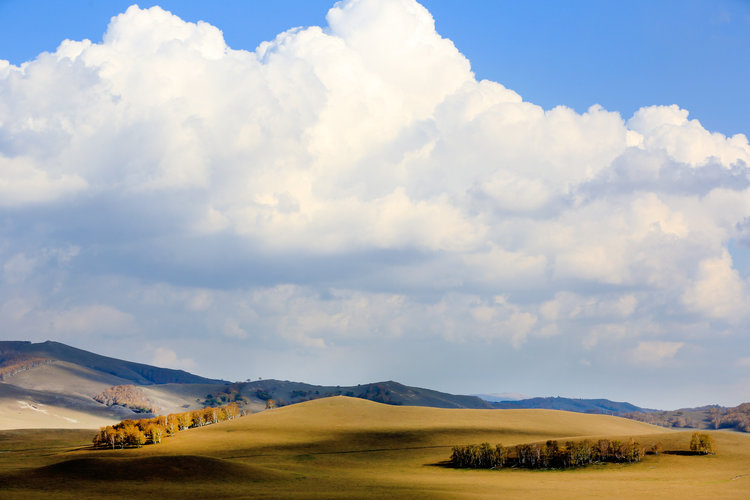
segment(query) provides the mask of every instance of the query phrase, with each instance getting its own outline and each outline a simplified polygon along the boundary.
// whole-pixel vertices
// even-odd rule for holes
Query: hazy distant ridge
[[[392,381],[388,381],[364,384],[353,386],[320,386],[297,382],[273,380],[260,380],[249,382],[231,384],[242,395],[273,399],[280,404],[291,404],[325,397],[341,395],[359,398],[392,405],[421,406],[444,408],[492,409],[489,403],[475,396],[465,395],[456,395],[428,389],[408,386]]]
[[[606,399],[580,399],[560,397],[536,397],[515,401],[490,402],[493,408],[502,409],[549,409],[569,411],[583,413],[597,413],[617,415],[622,415],[632,412],[648,412],[653,410],[641,408],[626,402],[617,402]]]

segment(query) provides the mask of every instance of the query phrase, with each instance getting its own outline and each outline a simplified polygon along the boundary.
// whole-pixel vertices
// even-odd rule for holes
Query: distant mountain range
[[[490,402],[499,402],[516,401],[530,398],[528,396],[523,394],[517,393],[494,393],[492,394],[472,394],[475,396],[479,397],[484,400]]]
[[[183,371],[152,366],[103,356],[55,342],[0,341],[0,429],[28,427],[65,427],[92,428],[126,418],[140,418],[158,413],[165,414],[235,402],[247,411],[259,411],[265,409],[271,399],[275,405],[286,405],[330,396],[343,395],[394,405],[479,409],[549,409],[623,416],[648,421],[662,415],[654,410],[644,409],[626,402],[616,402],[605,399],[578,399],[558,397],[540,397],[498,401],[503,395],[456,395],[428,389],[408,386],[392,381],[346,386],[320,386],[298,382],[271,380],[235,382],[206,378]],[[679,415],[695,416],[686,420],[695,427],[708,426],[705,416],[706,409],[683,409]],[[663,417],[653,423],[662,423]],[[687,419],[679,419],[680,425]]]

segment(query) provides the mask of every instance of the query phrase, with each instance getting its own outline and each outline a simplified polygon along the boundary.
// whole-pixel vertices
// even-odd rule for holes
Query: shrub
[[[715,446],[713,440],[710,435],[696,432],[692,434],[691,439],[690,446],[690,450],[695,453],[704,455],[711,454],[715,454]]]

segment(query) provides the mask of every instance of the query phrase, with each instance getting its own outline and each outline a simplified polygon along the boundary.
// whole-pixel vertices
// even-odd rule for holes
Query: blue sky
[[[57,340],[113,356],[187,369],[208,376],[239,380],[260,376],[339,385],[389,379],[452,392],[606,397],[659,408],[750,401],[749,277],[750,247],[750,106],[745,90],[750,70],[750,5],[746,2],[449,2],[397,0],[333,2],[146,2],[128,10],[129,2],[0,2],[0,61],[0,117],[0,323],[3,339]]]
[[[538,1],[523,2],[503,1],[495,2],[430,0],[422,2],[434,16],[438,32],[451,39],[468,58],[477,77],[498,81],[545,108],[563,104],[582,112],[595,103],[628,116],[644,105],[673,103],[689,109],[707,128],[727,134],[750,133],[750,100],[745,97],[750,71],[750,2],[739,0],[718,1],[680,0],[610,2],[576,0],[568,2]],[[110,18],[134,3],[120,0],[62,2],[31,0],[0,0],[0,53],[15,65],[34,58],[40,51],[53,51],[64,38],[100,40]],[[321,0],[282,0],[270,2],[226,0],[214,2],[189,1],[137,2],[142,8],[159,5],[189,21],[205,20],[221,29],[229,46],[249,50],[293,26],[324,25],[326,12],[333,2]]]

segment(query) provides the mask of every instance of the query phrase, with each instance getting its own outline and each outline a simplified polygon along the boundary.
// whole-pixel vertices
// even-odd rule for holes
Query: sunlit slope
[[[184,432],[147,452],[181,455],[198,454],[252,465],[288,474],[288,480],[268,483],[257,492],[285,497],[356,498],[360,497],[491,498],[502,496],[514,498],[687,498],[694,495],[727,498],[750,498],[750,436],[718,432],[713,434],[721,451],[718,456],[704,457],[670,455],[650,456],[640,464],[599,466],[573,471],[530,471],[520,470],[486,471],[456,470],[438,465],[449,458],[451,445],[486,442],[508,445],[551,439],[612,438],[627,439],[631,437],[643,443],[663,442],[667,449],[686,450],[692,431],[674,431],[616,417],[545,410],[472,410],[390,406],[359,399],[336,397],[308,402],[264,412],[222,424]]]
[[[71,363],[63,361],[55,361],[48,364],[44,364],[22,371],[4,380],[8,383],[18,387],[35,390],[53,392],[88,397],[112,386],[132,383],[126,379]]]
[[[126,409],[118,406],[108,408],[94,400],[91,396],[113,385],[128,383],[128,380],[63,361],[57,361],[47,364],[43,364],[24,370],[5,378],[5,382],[0,382],[0,429],[31,428],[95,428],[132,417],[133,413]]]
[[[48,341],[41,343],[34,343],[22,341],[0,341],[0,360],[4,359],[6,363],[11,363],[15,360],[29,358],[72,364],[97,372],[99,376],[109,377],[114,376],[121,380],[140,385],[175,383],[224,383],[223,381],[210,379],[191,374],[185,371],[158,367],[104,356],[66,345],[58,342]]]
[[[104,498],[430,498],[700,498],[750,498],[750,436],[727,432],[712,432],[720,451],[716,456],[701,457],[677,455],[647,456],[643,463],[598,465],[570,471],[488,470],[461,470],[445,467],[452,445],[483,442],[513,444],[551,439],[579,439],[584,437],[633,438],[643,443],[663,442],[666,450],[686,450],[692,431],[672,431],[615,417],[544,410],[472,410],[390,406],[354,398],[338,397],[301,403],[179,433],[160,444],[137,449],[92,451],[72,442],[68,452],[38,454],[39,446],[29,443],[30,451],[25,462],[11,452],[1,457],[0,489],[6,498]]]
[[[24,401],[0,399],[0,404],[4,409],[0,418],[0,429],[95,429],[99,427],[116,423],[114,419],[97,416],[63,407],[36,404],[32,405]]]
[[[119,385],[142,384],[149,387],[170,384],[154,392],[156,407],[165,413],[201,407],[200,403],[207,393],[226,386],[227,382],[209,379],[178,370],[169,369],[107,357],[55,342],[32,343],[25,341],[0,341],[0,429],[29,428],[94,428],[128,418],[138,418],[142,416],[121,405],[105,406],[92,398],[110,387]]]
[[[39,391],[21,388],[7,384],[0,383],[0,429],[58,428],[79,429],[95,429],[101,426],[116,423],[119,419],[115,413],[108,411],[101,405],[88,398],[62,395],[51,392]]]
[[[221,388],[226,387],[222,384],[157,384],[159,385],[138,386],[138,388],[158,410],[159,414],[179,413],[188,410],[198,409],[204,407],[201,403],[205,398],[207,394],[214,393]]]
[[[514,443],[582,436],[633,436],[664,433],[664,429],[642,423],[611,416],[581,414],[551,410],[474,410],[392,406],[359,399],[340,396],[307,402],[263,412],[221,424],[181,433],[160,445],[158,453],[202,453],[228,455],[233,451],[284,446],[300,450],[355,450],[362,447],[441,446],[487,441],[509,445]]]

